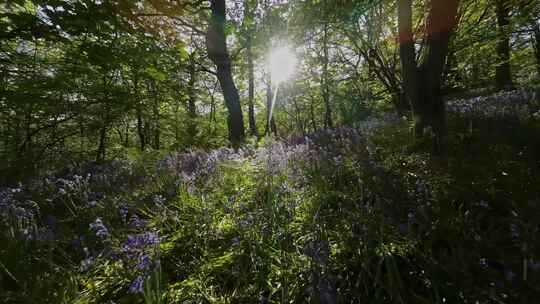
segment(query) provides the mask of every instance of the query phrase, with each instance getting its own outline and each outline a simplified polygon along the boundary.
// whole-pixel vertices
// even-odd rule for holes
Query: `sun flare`
[[[276,85],[290,78],[294,72],[296,67],[296,57],[289,47],[283,46],[273,49],[270,54],[268,63],[271,76],[272,84]]]

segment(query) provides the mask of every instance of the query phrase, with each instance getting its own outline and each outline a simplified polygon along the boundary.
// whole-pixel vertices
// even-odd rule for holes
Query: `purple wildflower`
[[[81,270],[84,271],[85,271],[91,268],[95,261],[96,260],[92,257],[89,257],[81,261]]]
[[[139,256],[138,260],[137,269],[142,270],[146,270],[150,268],[153,263],[151,258],[149,254],[145,253],[140,256]]]
[[[140,255],[142,251],[148,247],[154,246],[159,244],[159,238],[156,233],[150,232],[145,233],[133,235],[129,235],[126,241],[122,245],[122,251],[127,257],[131,259],[135,258]]]
[[[129,289],[129,293],[135,294],[138,293],[142,293],[143,291],[144,284],[145,280],[145,277],[141,275],[140,275],[133,281]]]
[[[97,237],[104,239],[108,237],[110,235],[108,230],[106,226],[104,225],[102,220],[101,218],[97,218],[94,223],[90,223],[90,225],[89,225],[91,230],[95,231]]]
[[[127,217],[129,210],[129,208],[125,205],[120,205],[118,209],[119,213],[123,220],[125,220]]]
[[[133,229],[141,229],[145,227],[146,226],[146,222],[138,217],[137,215],[132,215],[129,220],[129,227]]]

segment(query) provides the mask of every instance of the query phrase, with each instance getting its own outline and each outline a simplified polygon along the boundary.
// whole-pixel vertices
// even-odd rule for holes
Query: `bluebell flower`
[[[89,257],[81,261],[81,270],[84,271],[85,271],[91,268],[95,261],[96,260],[92,257]]]
[[[118,209],[119,213],[123,220],[125,221],[129,212],[129,207],[125,204],[123,204],[118,207]]]
[[[108,237],[110,235],[108,230],[106,226],[103,223],[101,219],[102,218],[97,218],[94,223],[90,223],[90,229],[94,231],[95,232],[97,237],[104,239]]]
[[[142,270],[146,270],[150,268],[153,263],[151,258],[150,255],[145,253],[138,257],[137,269]]]
[[[136,215],[132,215],[130,218],[129,222],[128,224],[129,228],[136,229],[141,229],[145,227],[147,222],[141,219]]]
[[[128,235],[127,240],[123,243],[121,247],[122,253],[124,253],[128,258],[132,259],[137,257],[142,251],[148,247],[155,246],[159,244],[159,238],[156,233],[150,232],[145,233],[133,235]]]
[[[144,276],[140,275],[133,281],[129,289],[129,293],[135,294],[137,293],[141,293],[143,292],[144,284],[146,279]]]

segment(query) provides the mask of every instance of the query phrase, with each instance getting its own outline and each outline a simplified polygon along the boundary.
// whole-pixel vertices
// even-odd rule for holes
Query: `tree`
[[[216,66],[217,70],[217,77],[220,83],[224,97],[226,106],[228,110],[228,116],[227,120],[229,128],[229,137],[233,146],[238,147],[244,141],[245,135],[242,110],[240,103],[239,95],[232,76],[231,61],[227,48],[225,28],[225,22],[226,18],[225,9],[225,0],[211,0],[211,17],[206,36],[206,41],[208,56]]]
[[[246,54],[248,74],[248,113],[249,129],[252,136],[258,137],[258,132],[256,124],[254,103],[255,95],[255,83],[254,62],[253,43],[255,31],[255,19],[254,12],[257,4],[252,1],[244,1],[244,19],[242,25],[242,34],[244,37],[244,42],[246,50]]]
[[[418,64],[416,58],[415,41],[412,29],[412,0],[398,0],[398,17],[399,45],[403,80],[405,92],[412,106],[415,123],[415,132],[416,136],[422,136],[425,131],[430,128],[434,131],[439,145],[445,130],[445,106],[441,94],[442,75],[451,35],[455,27],[459,0],[431,0],[429,13],[426,22],[425,44],[423,48],[425,52],[422,57],[422,61]]]
[[[495,0],[495,5],[497,24],[497,47],[496,80],[496,87],[499,89],[507,89],[513,87],[511,72],[510,61],[510,9],[511,5],[510,1],[504,0]]]
[[[333,128],[332,109],[330,102],[330,91],[329,84],[330,80],[328,68],[329,62],[329,50],[328,43],[329,35],[328,24],[326,21],[323,25],[323,41],[322,45],[323,51],[323,63],[321,79],[321,95],[322,95],[325,107],[324,122],[325,128]]]

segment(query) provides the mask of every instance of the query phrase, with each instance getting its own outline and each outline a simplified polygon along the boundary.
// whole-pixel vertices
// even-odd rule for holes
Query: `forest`
[[[305,303],[324,304],[347,303],[536,303],[540,297],[540,2],[533,0],[0,0],[0,303],[150,304]]]

